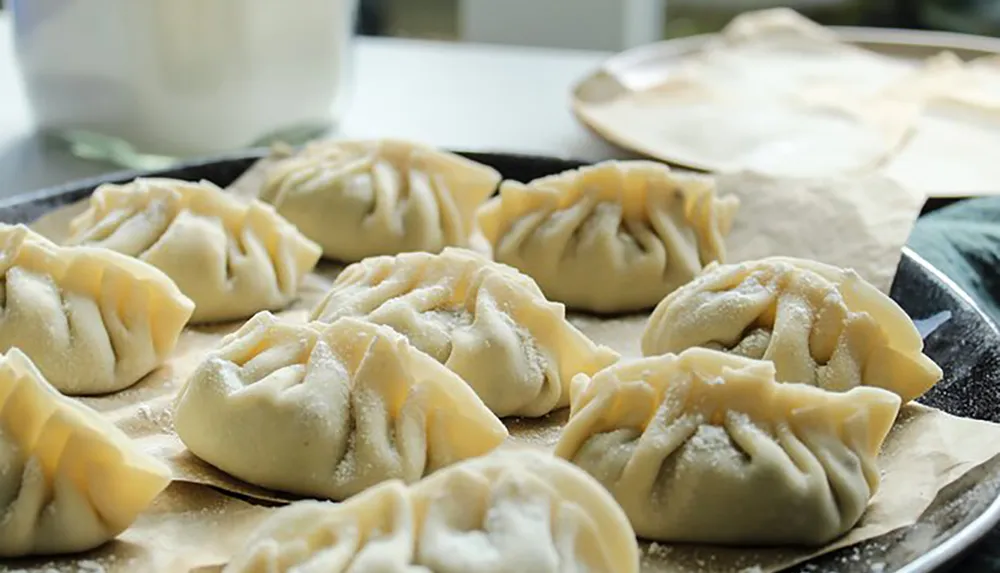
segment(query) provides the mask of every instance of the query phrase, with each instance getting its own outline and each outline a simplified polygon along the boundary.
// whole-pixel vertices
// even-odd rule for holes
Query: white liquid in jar
[[[338,119],[346,89],[346,75],[357,0],[13,0],[17,58],[38,128],[50,132],[84,130],[122,139],[143,153],[177,156],[216,152],[244,147],[280,130],[329,125]]]

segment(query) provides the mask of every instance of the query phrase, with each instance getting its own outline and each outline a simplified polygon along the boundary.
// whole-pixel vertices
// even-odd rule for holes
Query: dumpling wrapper
[[[914,70],[913,63],[842,42],[834,31],[818,24],[791,9],[782,7],[748,12],[738,15],[697,53],[681,62],[679,72],[696,76],[709,84],[741,90],[746,94],[770,94],[784,96],[825,86],[850,86],[862,94],[875,94]]]
[[[568,405],[570,378],[579,373],[592,373],[618,360],[619,355],[609,348],[595,344],[566,320],[564,306],[547,300],[531,278],[504,264],[493,262],[473,251],[448,247],[441,254],[407,253],[392,257],[373,257],[349,266],[337,278],[330,290],[311,312],[311,319],[329,323],[342,317],[359,317],[369,322],[386,325],[405,335],[415,347],[427,353],[463,378],[497,416],[538,417]]]
[[[809,384],[833,391],[845,391],[861,385],[884,388],[898,394],[905,403],[922,395],[942,378],[942,371],[923,351],[923,340],[910,318],[894,301],[851,271],[804,259],[773,257],[737,264],[708,266],[698,278],[666,297],[652,313],[641,340],[644,356],[675,353],[694,347],[706,347],[773,362],[779,381]]]
[[[900,147],[919,109],[881,95],[884,88],[914,69],[911,64],[845,44],[833,33],[786,8],[750,12],[736,17],[716,39],[707,43],[701,51],[668,68],[641,76],[658,80],[630,81],[627,73],[617,80],[627,89],[609,101],[593,101],[580,104],[577,111],[600,132],[629,147],[670,162],[714,172],[753,171],[772,176],[819,177],[871,171]]]
[[[673,290],[692,279],[709,261],[725,262],[725,239],[740,203],[736,197],[717,198],[712,182],[673,174],[666,165],[648,161],[609,161],[534,180],[526,184],[506,180],[501,186],[499,195],[480,208],[476,218],[484,238],[492,245],[493,259],[512,266],[531,276],[549,299],[564,303],[568,308],[601,313],[630,312],[652,307]]]
[[[861,96],[841,86],[787,95],[749,93],[737,87],[707,83],[698,78],[679,74],[663,84],[645,91],[626,94],[611,102],[586,107],[586,116],[604,132],[617,132],[634,147],[648,154],[691,167],[719,172],[752,171],[774,176],[797,177],[814,177],[861,173],[874,169],[901,146],[917,111],[917,107],[874,96]]]
[[[137,448],[125,434],[98,414],[74,400],[63,396],[49,384],[27,356],[15,348],[0,356],[0,558],[73,553],[98,547],[123,532],[170,482],[169,469]]]
[[[1000,163],[996,160],[1000,152],[1000,105],[993,109],[979,109],[951,102],[939,102],[928,105],[916,123],[915,132],[902,150],[891,158],[882,170],[885,175],[904,186],[937,197],[947,196],[960,197],[1000,193]]]
[[[491,572],[496,573],[639,572],[639,549],[625,515],[608,493],[588,475],[567,462],[536,451],[512,450],[462,462],[408,487],[397,481],[381,484],[340,505],[304,500],[278,511],[258,528],[242,551],[224,568],[224,573],[280,573],[309,570],[336,573],[379,571],[386,573],[428,571],[439,573]]]
[[[163,363],[172,351],[195,306],[164,273],[145,263],[109,250],[84,247],[60,247],[21,225],[13,226],[0,224],[0,309],[0,353],[16,347],[28,355],[50,383],[64,394],[91,395],[117,391],[132,385]]]
[[[196,305],[191,321],[197,323],[242,319],[262,310],[280,310],[293,301],[303,277],[315,267],[321,255],[321,249],[275,212],[271,206],[254,200],[244,201],[228,194],[210,182],[195,183],[165,178],[139,178],[125,185],[104,184],[93,193],[88,210],[72,220],[67,244],[103,247],[135,257],[156,267],[169,276]]]
[[[389,255],[413,251],[439,252],[446,246],[467,246],[475,210],[496,188],[501,176],[495,169],[452,153],[405,141],[393,140],[369,141],[322,141],[310,143],[302,151],[278,150],[265,170],[258,198],[274,205],[278,212],[294,224],[307,236],[321,245],[325,256],[345,262],[354,262],[370,256]]]
[[[876,458],[901,406],[899,396],[879,388],[859,387],[842,394],[804,385],[778,383],[773,364],[697,347],[676,355],[670,354],[612,366],[591,378],[582,375],[575,378],[570,417],[554,453],[573,462],[595,477],[616,497],[640,537],[656,541],[736,545],[797,545],[820,546],[844,534],[858,522],[879,485],[880,475]]]
[[[1000,57],[987,57],[965,63],[947,52],[929,60],[922,68],[890,89],[897,98],[920,102],[922,111],[904,147],[890,158],[880,171],[904,186],[934,196],[963,196],[998,193],[1000,166],[996,159],[1000,151]]]
[[[400,335],[389,328],[347,318],[328,325],[283,323],[266,311],[257,315],[228,337],[198,367],[177,397],[173,421],[177,434],[193,454],[245,482],[285,492],[341,500],[391,478],[411,482],[455,462],[489,452],[502,443],[508,434],[503,425],[460,378],[430,357],[416,350]]]

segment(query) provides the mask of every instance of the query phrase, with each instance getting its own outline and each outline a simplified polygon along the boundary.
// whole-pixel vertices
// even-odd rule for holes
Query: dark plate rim
[[[75,179],[65,183],[14,195],[0,200],[0,210],[8,209],[21,205],[42,202],[66,195],[72,194],[82,189],[95,188],[101,184],[127,181],[140,177],[154,177],[182,169],[206,167],[223,162],[265,157],[269,151],[265,148],[254,148],[242,151],[187,160],[183,160],[164,168],[152,170],[121,169],[92,177]]]
[[[207,167],[217,164],[265,157],[270,151],[266,148],[254,148],[225,154],[180,161],[165,168],[154,170],[142,170],[124,169],[93,177],[74,180],[63,184],[0,199],[0,211],[23,205],[50,201],[66,195],[76,195],[82,190],[95,188],[101,184],[128,181],[137,177],[156,177],[184,169]],[[986,509],[955,534],[899,569],[898,573],[929,573],[943,570],[954,560],[970,549],[1000,523],[1000,496],[996,496]],[[963,289],[932,264],[905,245],[902,250],[902,256],[911,260],[959,299],[986,324],[996,340],[1000,341],[1000,328]],[[586,164],[591,162],[571,158],[481,150],[474,151],[454,150],[454,152],[474,158],[486,159],[490,157],[533,162],[545,162],[552,161],[567,164]]]
[[[1000,494],[990,502],[985,510],[959,531],[924,554],[899,569],[897,573],[929,573],[945,570],[950,563],[972,548],[1000,523]],[[996,339],[1000,339],[1000,327],[985,313],[974,299],[939,269],[908,247],[903,246],[903,256],[909,258],[965,303],[984,323]]]

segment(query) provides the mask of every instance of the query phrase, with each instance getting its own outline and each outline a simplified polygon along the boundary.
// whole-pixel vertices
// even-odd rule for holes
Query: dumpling
[[[150,265],[108,250],[83,247],[60,247],[21,225],[0,225],[0,353],[16,346],[32,358],[47,380],[64,394],[85,395],[113,392],[130,386],[163,363],[175,346],[179,335],[195,307],[167,276]]]
[[[483,572],[500,573],[637,573],[639,551],[633,532],[621,509],[599,483],[573,465],[540,452],[523,449],[499,452],[452,466],[408,487],[397,481],[386,482],[340,505],[305,500],[277,511],[253,533],[244,549],[224,568],[224,573],[289,573],[293,571],[413,573],[422,572],[449,573]]]
[[[805,383],[836,391],[847,390],[859,385],[876,386],[898,393],[905,403],[922,395],[943,377],[941,369],[922,352],[924,342],[910,319],[896,303],[852,271],[802,259],[775,257],[733,265],[710,266],[695,280],[665,298],[653,312],[642,337],[642,350],[645,356],[678,352],[698,345],[774,362],[779,381]]]
[[[269,206],[257,201],[244,202],[206,181],[197,183],[161,178],[140,178],[124,185],[104,184],[91,197],[89,209],[73,220],[68,244],[103,247],[138,258],[165,272],[196,305],[191,321],[199,323],[243,319],[261,310],[277,310],[286,306],[294,299],[303,276],[315,267],[321,254],[320,248],[301,234]]]
[[[0,356],[0,558],[81,552],[99,546],[123,532],[170,482],[170,471],[157,461],[139,450],[123,433],[95,412],[70,398],[64,397],[48,384],[29,358],[15,348]]]
[[[446,246],[466,246],[473,223],[475,209],[496,189],[501,177],[496,170],[455,154],[404,141],[380,140],[376,141],[324,141],[311,143],[299,152],[277,160],[266,170],[259,198],[274,205],[277,210],[309,237],[321,245],[325,256],[352,263],[369,256],[390,255],[411,251],[439,252]]]
[[[507,266],[493,262],[474,252],[450,247],[440,254],[412,253],[367,259],[345,268],[323,300],[312,311],[312,319],[328,322],[345,316],[362,317],[371,322],[387,325],[408,337],[411,343],[461,376],[496,415],[537,417],[568,405],[570,379],[577,373],[591,374],[618,360],[618,353],[595,344],[566,320],[564,306],[547,301],[532,279]]]
[[[711,180],[676,175],[665,165],[648,161],[609,161],[524,183],[504,181],[497,196],[480,208],[476,217],[483,236],[492,246],[494,259],[518,268],[536,280],[546,296],[571,308],[599,313],[633,312],[655,306],[664,296],[693,278],[708,262],[725,260],[724,237],[728,234],[739,203],[736,197],[717,198]]]
[[[392,329],[348,318],[328,325],[283,323],[266,311],[254,317],[205,358],[180,393],[175,404],[174,424],[177,434],[193,454],[243,481],[275,490],[339,500],[350,497],[379,482],[396,478],[410,483],[454,462],[489,452],[506,439],[506,429],[459,377],[410,345]]]
[[[879,388],[859,387],[842,394],[805,385],[775,382],[774,364],[700,348],[609,367],[590,379],[582,375],[575,379],[570,417],[554,453],[580,466],[604,485],[620,503],[639,537],[660,541],[739,545],[823,545],[851,529],[859,520],[880,483],[876,457],[901,405],[899,396]]]

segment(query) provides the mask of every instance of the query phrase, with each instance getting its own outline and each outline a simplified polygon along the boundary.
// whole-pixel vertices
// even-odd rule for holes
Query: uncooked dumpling
[[[352,263],[368,256],[389,255],[411,251],[439,252],[446,246],[466,246],[473,223],[474,210],[495,190],[501,176],[496,170],[455,154],[404,141],[381,140],[377,141],[329,141],[315,142],[283,159],[277,158],[267,169],[259,196],[321,246],[325,256]]]
[[[571,308],[602,313],[635,311],[653,307],[667,294],[693,278],[710,261],[725,261],[724,237],[728,232],[739,204],[737,197],[717,198],[711,181],[673,174],[666,165],[647,161],[611,161],[534,180],[526,184],[508,181],[501,186],[500,195],[481,207],[477,219],[484,236],[492,245],[494,259],[520,269],[536,280],[546,296]]]
[[[895,302],[852,271],[802,259],[775,257],[733,265],[712,265],[702,275],[664,299],[654,311],[643,334],[642,349],[645,356],[679,352],[688,348],[701,346],[774,362],[779,381],[804,383],[840,392],[861,385],[880,387],[897,393],[905,403],[922,395],[942,377],[941,369],[922,352],[924,341],[908,316]]]
[[[283,323],[267,312],[256,315],[205,358],[178,397],[173,421],[179,437],[195,455],[242,480],[279,491],[342,500],[390,478],[411,482],[450,464],[491,451],[507,437],[506,429],[460,378],[428,356],[414,349],[403,337],[389,328],[347,318],[328,325]]]
[[[104,184],[91,197],[89,209],[72,221],[69,244],[103,247],[132,256],[151,264],[166,273],[196,305],[191,322],[211,322],[245,318],[261,310],[278,310],[288,305],[295,297],[302,279],[318,262],[322,250],[267,205],[258,201],[241,201],[206,181],[195,183],[171,179],[140,178],[124,185]]]
[[[593,373],[619,359],[616,352],[595,344],[566,320],[564,306],[547,301],[532,279],[508,266],[493,262],[467,249],[447,248],[441,254],[409,253],[391,257],[373,257],[350,266],[341,273],[324,299],[313,310],[312,319],[329,322],[345,316],[362,317],[371,322],[387,325],[408,337],[411,343],[461,376],[497,416],[541,416],[569,404],[569,382],[576,373]]]
[[[47,380],[64,394],[85,395],[112,392],[128,387],[162,364],[173,349],[180,334],[195,306],[164,273],[145,263],[109,250],[84,247],[60,247],[25,227],[0,225],[0,309],[0,353],[16,346],[32,358]]]
[[[0,558],[81,552],[100,546],[124,531],[170,482],[169,470],[154,459],[143,453],[118,429],[85,406],[61,395],[48,384],[29,358],[15,348],[0,356]]]
[[[740,545],[823,545],[851,529],[861,517],[880,483],[876,457],[900,407],[899,396],[879,388],[859,387],[842,394],[805,385],[778,383],[773,364],[706,349],[690,349],[678,355],[671,354],[613,366],[590,378],[581,375],[575,379],[570,418],[554,451],[596,477],[617,498],[639,536],[658,541]]]
[[[294,571],[321,571],[325,573],[415,573],[420,572],[453,573],[481,572],[502,573],[637,573],[639,550],[627,519],[610,495],[586,473],[563,461],[539,452],[518,449],[470,460],[441,471],[409,487],[397,481],[382,484],[340,505],[305,500],[280,510],[261,525],[223,573],[290,573]]]

